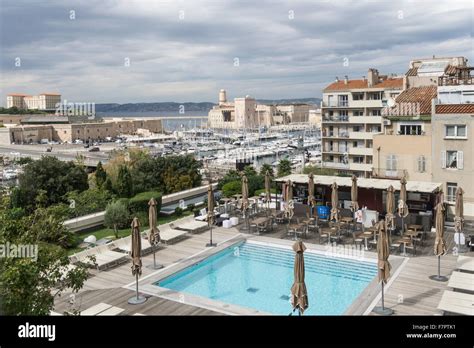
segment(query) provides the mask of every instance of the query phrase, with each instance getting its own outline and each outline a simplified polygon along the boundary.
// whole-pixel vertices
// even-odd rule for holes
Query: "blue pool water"
[[[154,284],[156,285],[181,292],[200,296],[232,304],[275,314],[288,315],[291,311],[289,300],[290,291],[293,281],[294,252],[292,250],[251,243],[243,243],[224,250],[212,256],[193,266],[176,273]],[[309,307],[305,314],[312,315],[342,315],[355,299],[375,277],[377,273],[376,264],[350,259],[340,258],[305,252],[305,263],[306,271],[305,280],[308,292]]]

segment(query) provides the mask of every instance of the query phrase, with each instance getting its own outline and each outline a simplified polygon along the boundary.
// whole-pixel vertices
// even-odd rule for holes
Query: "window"
[[[422,126],[420,125],[405,125],[401,124],[400,127],[399,134],[402,135],[421,135],[423,131],[422,130]]]
[[[360,130],[360,126],[353,126],[353,132],[359,132]]]
[[[364,98],[364,93],[353,93],[352,96],[353,100],[363,100]]]
[[[445,136],[448,138],[466,138],[466,125],[445,125],[446,129]]]
[[[389,171],[396,171],[397,169],[397,160],[396,155],[388,155],[386,159],[386,169]]]
[[[356,148],[358,147],[358,142],[356,141],[353,142],[353,147]]]
[[[364,162],[363,158],[364,160],[363,156],[354,156],[353,159],[353,163],[362,163]]]
[[[372,110],[372,116],[381,116],[381,110],[375,109],[377,110]]]
[[[418,157],[418,172],[422,173],[426,172],[426,160],[425,156],[422,155]]]
[[[338,98],[338,106],[343,106],[341,107],[348,106],[348,95],[339,95]]]
[[[357,110],[353,111],[353,116],[363,116],[363,111],[361,110]]]
[[[442,151],[441,154],[441,167],[443,168],[456,169],[463,169],[463,151],[453,151],[449,150],[451,151]]]
[[[339,112],[340,116],[348,116],[348,111],[346,110],[342,110]]]
[[[456,197],[457,183],[453,183],[447,182],[447,196],[446,198],[448,202],[455,202]]]

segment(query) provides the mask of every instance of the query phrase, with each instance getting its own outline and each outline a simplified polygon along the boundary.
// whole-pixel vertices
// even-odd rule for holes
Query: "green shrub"
[[[159,213],[161,209],[162,198],[161,193],[154,191],[144,192],[140,193],[129,199],[128,203],[128,207],[131,213],[135,214],[139,212],[148,212],[149,207],[148,203],[151,198],[155,199],[157,203],[157,213]]]
[[[241,182],[240,180],[236,180],[227,183],[223,185],[222,190],[224,197],[230,197],[236,194],[241,193]]]
[[[116,201],[111,203],[107,206],[104,221],[105,226],[109,228],[113,228],[115,236],[118,238],[118,229],[125,228],[130,225],[131,218],[128,210],[126,206],[123,201]]]
[[[187,205],[187,210],[190,211],[194,211],[195,207],[195,204],[194,204],[190,203],[192,204]]]
[[[181,217],[183,213],[183,209],[179,207],[176,207],[175,210],[175,215],[179,217],[180,215]]]

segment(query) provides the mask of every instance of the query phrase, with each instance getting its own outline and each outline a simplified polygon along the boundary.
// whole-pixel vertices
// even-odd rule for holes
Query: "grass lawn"
[[[79,243],[83,241],[87,237],[91,235],[95,236],[97,240],[108,237],[115,240],[115,235],[114,230],[110,228],[103,227],[98,229],[81,232],[76,234]],[[159,225],[171,222],[183,217],[188,216],[193,213],[189,211],[184,211],[181,216],[176,216],[174,213],[168,216],[158,216],[158,224]],[[131,228],[126,228],[124,229],[119,229],[118,234],[119,238],[125,237],[131,234]],[[77,247],[68,249],[68,255],[73,254],[82,250],[82,248]],[[148,224],[140,226],[142,230],[143,230],[148,228]]]

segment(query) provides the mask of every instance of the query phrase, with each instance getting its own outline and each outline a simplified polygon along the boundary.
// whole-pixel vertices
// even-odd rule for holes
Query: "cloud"
[[[67,100],[96,102],[199,101],[216,101],[219,88],[226,88],[231,96],[251,95],[267,99],[320,96],[321,90],[337,76],[347,75],[356,78],[366,75],[369,67],[376,67],[383,73],[405,73],[410,59],[433,56],[459,56],[472,57],[472,1],[402,1],[376,0],[306,1],[194,0],[161,1],[101,0],[48,1],[4,0],[0,8],[0,29],[2,54],[0,60],[0,97],[5,104],[5,95],[11,92],[37,93],[44,91],[60,91]],[[15,67],[15,58],[21,58],[21,67]],[[75,15],[75,20],[70,19],[71,10]],[[349,66],[342,65],[346,59]]]

